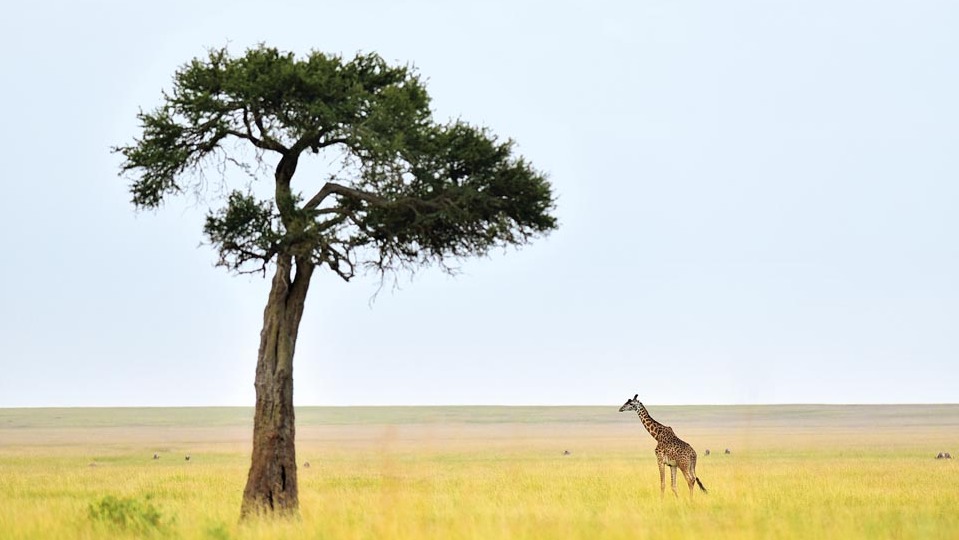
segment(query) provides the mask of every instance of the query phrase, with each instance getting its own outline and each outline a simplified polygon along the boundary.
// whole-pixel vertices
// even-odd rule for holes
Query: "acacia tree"
[[[346,280],[367,269],[384,274],[436,264],[446,268],[449,260],[484,254],[496,246],[521,245],[556,228],[553,193],[546,177],[513,152],[512,141],[501,142],[487,130],[459,121],[440,123],[433,119],[426,90],[414,69],[389,64],[375,54],[361,54],[350,60],[314,51],[302,58],[261,45],[235,58],[225,49],[212,50],[175,71],[172,92],[163,92],[160,106],[138,115],[143,133],[129,145],[114,148],[124,159],[120,172],[129,178],[133,204],[138,208],[158,208],[169,195],[195,193],[212,202],[203,231],[218,254],[218,264],[235,273],[273,271],[272,285],[264,311],[255,380],[256,399],[252,459],[240,513],[294,513],[298,507],[293,399],[293,356],[304,305],[313,272],[322,267]],[[322,176],[293,180],[301,158],[310,153],[319,154],[334,166]],[[249,183],[235,190],[228,187],[233,176],[257,177],[272,168],[272,196],[258,197]],[[212,189],[204,173],[212,167],[220,173],[220,189]],[[233,174],[227,166],[236,166],[247,175]]]

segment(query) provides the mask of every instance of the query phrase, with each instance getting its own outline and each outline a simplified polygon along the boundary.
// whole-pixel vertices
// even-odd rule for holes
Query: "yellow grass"
[[[652,414],[699,450],[698,474],[711,493],[690,495],[679,478],[680,496],[660,498],[658,473],[652,450],[654,443],[634,415],[618,415],[613,408],[310,409],[300,412],[298,457],[312,466],[299,469],[301,516],[298,520],[239,524],[238,511],[249,458],[249,411],[244,409],[58,410],[0,410],[0,538],[305,538],[611,538],[958,538],[959,534],[959,460],[933,460],[939,450],[959,454],[959,406],[867,407],[650,407]],[[89,507],[109,495],[147,501],[163,514],[160,529],[126,529],[90,518]]]

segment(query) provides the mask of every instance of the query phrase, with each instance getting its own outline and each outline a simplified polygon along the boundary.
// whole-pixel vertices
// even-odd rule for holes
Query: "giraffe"
[[[631,411],[636,411],[646,429],[657,442],[655,452],[659,468],[661,483],[661,497],[665,491],[665,466],[669,465],[671,474],[671,485],[673,493],[677,495],[676,469],[678,467],[685,477],[691,496],[694,490],[694,485],[698,484],[699,488],[706,494],[706,489],[695,473],[696,460],[697,456],[695,450],[687,443],[676,436],[671,427],[659,423],[652,418],[636,394],[632,399],[628,399],[618,412]]]

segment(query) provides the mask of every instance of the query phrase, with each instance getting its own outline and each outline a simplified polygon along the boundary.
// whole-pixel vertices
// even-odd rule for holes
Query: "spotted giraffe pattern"
[[[698,484],[702,492],[707,491],[697,476],[695,470],[697,455],[692,446],[679,438],[674,432],[671,427],[663,425],[652,418],[645,407],[638,399],[638,393],[620,408],[619,412],[636,411],[646,429],[657,442],[655,452],[659,469],[661,482],[661,496],[665,491],[665,467],[669,465],[671,474],[671,485],[673,493],[678,495],[677,490],[677,468],[683,473],[691,494],[694,490],[694,485]]]

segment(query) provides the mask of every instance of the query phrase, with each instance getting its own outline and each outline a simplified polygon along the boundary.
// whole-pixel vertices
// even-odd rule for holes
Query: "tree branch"
[[[323,130],[310,132],[302,136],[290,149],[291,153],[299,154],[308,148],[315,152],[319,152],[319,150],[337,144],[345,144],[349,141],[344,137],[322,140],[329,132],[328,128]]]
[[[269,135],[267,130],[264,126],[262,119],[262,115],[257,111],[252,111],[254,122],[260,133],[260,138],[262,139],[263,143],[269,145],[269,148],[285,154],[290,150],[271,137]]]
[[[388,203],[387,199],[375,195],[367,192],[332,182],[328,182],[304,205],[304,209],[308,210],[317,208],[329,195],[335,194],[352,198],[380,205]]]
[[[317,228],[321,231],[325,231],[331,228],[341,224],[345,222],[351,216],[348,213],[339,211],[336,216],[325,221],[317,222]]]
[[[328,244],[323,247],[322,254],[322,258],[329,268],[341,278],[347,282],[356,275],[356,266],[350,255],[350,251],[348,249],[342,253]]]
[[[245,134],[235,130],[226,130],[225,133],[243,139],[250,141],[256,147],[267,150],[272,150],[285,155],[288,151],[288,149],[282,145],[271,139],[269,140],[263,140],[259,139],[254,136]]]
[[[286,147],[271,138],[259,138],[254,135],[250,126],[248,116],[248,112],[245,108],[243,112],[244,118],[244,122],[246,129],[246,133],[240,131],[229,129],[225,130],[225,133],[249,141],[255,146],[262,149],[275,151],[285,155],[289,151]]]

